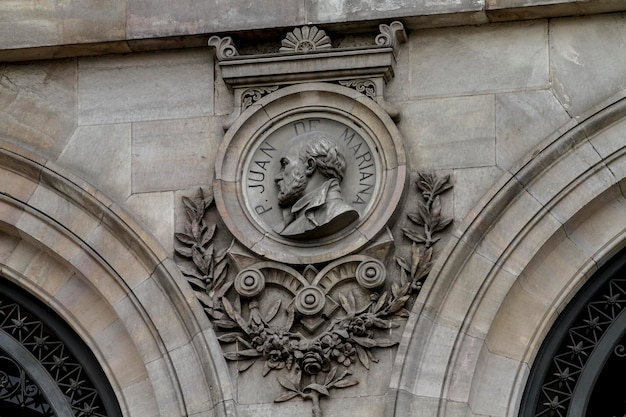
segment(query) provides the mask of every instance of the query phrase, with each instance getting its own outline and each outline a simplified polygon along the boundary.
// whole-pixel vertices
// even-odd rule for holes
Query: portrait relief
[[[313,131],[298,135],[289,140],[279,160],[280,168],[274,180],[278,189],[278,204],[282,210],[282,221],[275,230],[281,236],[296,239],[306,239],[324,237],[335,233],[351,224],[359,218],[359,213],[345,201],[341,189],[341,185],[346,169],[346,160],[336,139],[323,132]]]
[[[258,141],[247,160],[243,178],[243,187],[249,213],[269,234],[288,241],[296,241],[304,245],[309,241],[318,241],[355,227],[369,208],[376,188],[376,157],[369,142],[355,128],[331,119],[311,117],[298,119],[280,126]]]

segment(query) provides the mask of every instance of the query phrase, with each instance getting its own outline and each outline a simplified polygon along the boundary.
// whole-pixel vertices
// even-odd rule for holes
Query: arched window
[[[546,338],[532,367],[520,409],[520,417],[578,417],[591,416],[626,417],[626,391],[624,380],[626,373],[626,250],[622,252],[592,277],[562,312]]]
[[[21,289],[0,277],[0,417],[46,417],[50,416],[67,417],[122,417],[121,411],[102,369],[87,346],[57,314]]]

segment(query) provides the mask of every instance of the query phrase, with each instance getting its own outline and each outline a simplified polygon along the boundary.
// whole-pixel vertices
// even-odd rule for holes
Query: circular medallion
[[[380,187],[381,158],[373,141],[365,131],[344,118],[322,113],[313,112],[287,117],[257,138],[243,165],[242,190],[246,208],[252,219],[260,227],[276,234],[276,239],[300,241],[325,238],[337,234],[347,233],[358,224],[358,220],[367,214]],[[329,169],[324,171],[321,165],[338,165],[337,170]],[[306,172],[308,162],[316,165],[312,173]],[[313,178],[320,172],[320,179],[313,185]]]
[[[242,113],[227,133],[216,157],[215,201],[224,223],[241,243],[260,256],[289,264],[308,264],[325,262],[356,251],[375,238],[395,214],[404,192],[407,174],[403,148],[398,131],[388,115],[372,100],[349,88],[325,83],[286,87],[266,96]]]

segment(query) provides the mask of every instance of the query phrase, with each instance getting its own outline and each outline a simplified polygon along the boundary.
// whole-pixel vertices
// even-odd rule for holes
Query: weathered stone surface
[[[486,167],[470,168],[454,170],[454,178],[455,186],[453,190],[454,198],[453,216],[457,221],[461,221],[478,202],[485,193],[502,176],[503,172],[499,167],[494,166],[490,167]]]
[[[410,53],[417,58],[412,62],[411,97],[415,98],[487,93],[532,88],[547,88],[549,84],[548,61],[548,26],[546,21],[533,21],[502,26],[495,25],[431,30],[423,30],[409,37]]]
[[[443,99],[420,100],[397,105],[402,115],[399,127],[407,141],[407,153],[411,162],[411,169],[450,168],[483,167],[495,165],[495,110],[493,95],[479,95],[480,96]]]
[[[218,1],[196,2],[182,2],[176,3],[176,7],[171,7],[172,3],[166,1],[134,0],[128,0],[128,38],[133,39],[151,37],[174,36],[195,33],[212,33],[232,30],[234,24],[240,30],[259,28],[269,28],[296,25],[306,23],[302,10],[301,2],[294,2],[271,1],[263,4],[262,11],[258,4],[241,1],[222,2]]]
[[[74,134],[58,159],[58,164],[70,170],[88,182],[96,186],[115,199],[124,200],[130,195],[131,177],[131,124],[125,124],[111,125],[107,125],[79,127]]]
[[[133,193],[176,190],[194,186],[198,186],[211,183],[214,175],[213,164],[218,145],[223,133],[220,120],[213,118],[195,118],[187,119],[147,122],[133,124],[132,135],[132,187]]]
[[[143,193],[131,195],[126,201],[126,205],[152,232],[165,248],[168,253],[173,253],[174,219],[174,197],[172,192],[163,192],[159,193]]]
[[[79,63],[79,108],[78,119],[80,125],[85,125],[182,118],[210,115],[213,110],[213,76],[211,55],[205,48],[185,51],[145,53],[124,56],[111,56],[100,58],[82,58]]]
[[[620,14],[609,14],[593,18],[565,18],[552,21],[550,29],[550,63],[553,85],[556,95],[571,116],[575,116],[579,114],[626,87],[626,81],[623,76],[626,66],[626,57],[624,43],[626,39],[626,18]]]
[[[549,90],[496,94],[496,163],[502,169],[508,169],[540,143],[550,134],[569,121],[569,117],[559,102]]]
[[[9,64],[0,65],[0,136],[10,141],[35,149],[47,156],[57,157],[75,129],[76,107],[77,66],[75,60],[41,63],[33,63],[25,65]]]
[[[61,2],[50,0],[39,1],[35,0],[5,0],[0,5],[0,49],[4,49],[63,44],[70,44],[116,40],[125,38],[125,23],[126,0],[108,0],[105,5],[98,0],[72,1]]]

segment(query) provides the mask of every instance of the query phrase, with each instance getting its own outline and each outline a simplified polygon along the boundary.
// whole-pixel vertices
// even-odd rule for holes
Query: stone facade
[[[245,373],[225,357],[220,330],[181,269],[178,236],[189,217],[184,203],[201,189],[208,197],[222,178],[215,160],[237,161],[239,148],[224,145],[255,110],[244,103],[244,91],[252,82],[246,68],[232,68],[211,39],[231,39],[242,57],[278,54],[282,39],[297,26],[314,25],[325,30],[335,51],[373,46],[381,24],[401,22],[407,36],[395,46],[385,70],[374,75],[379,91],[373,97],[335,82],[353,75],[364,57],[353,59],[354,67],[317,57],[316,75],[299,75],[289,66],[279,67],[270,84],[290,84],[274,93],[286,98],[281,107],[297,106],[312,82],[334,83],[327,91],[344,91],[383,120],[378,129],[403,140],[395,166],[406,166],[407,187],[388,198],[399,203],[398,212],[382,217],[376,236],[363,232],[369,243],[394,242],[386,274],[399,277],[403,266],[394,260],[411,258],[414,241],[406,233],[423,200],[416,182],[425,173],[449,179],[451,187],[440,194],[440,212],[453,220],[432,246],[432,268],[406,305],[410,310],[389,335],[398,343],[374,348],[379,363],[353,365],[358,384],[333,391],[320,402],[324,416],[517,416],[530,368],[549,329],[583,283],[625,245],[626,205],[623,186],[626,175],[626,53],[626,8],[622,1],[519,0],[275,2],[185,2],[114,0],[104,7],[98,2],[17,1],[0,3],[0,273],[51,306],[91,348],[112,385],[125,416],[207,416],[310,415],[311,401],[274,402],[283,384],[270,375],[263,378],[260,363]],[[216,226],[215,247],[228,248],[234,236],[227,229],[235,222],[211,206],[202,216]],[[330,260],[312,257],[305,262],[323,269]],[[272,97],[265,94],[251,105],[270,106]],[[293,257],[271,260],[294,266]],[[342,254],[357,254],[366,244]]]

